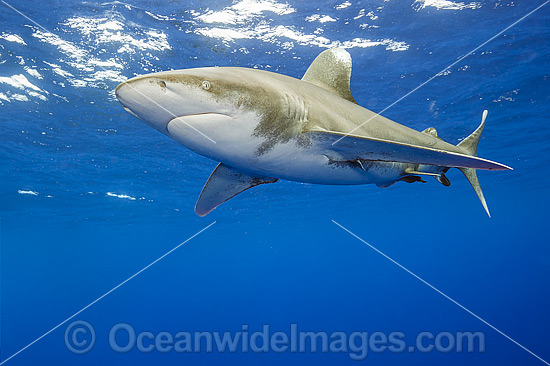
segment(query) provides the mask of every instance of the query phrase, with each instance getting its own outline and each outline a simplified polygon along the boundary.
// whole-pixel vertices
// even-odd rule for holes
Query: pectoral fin
[[[468,168],[490,170],[509,170],[511,168],[503,164],[466,154],[392,141],[375,138],[353,135],[332,131],[309,131],[304,134],[309,136],[321,146],[325,146],[328,149],[338,152],[348,160],[365,160],[397,162],[423,164],[449,167]]]
[[[241,172],[230,166],[220,163],[214,170],[203,188],[195,207],[195,212],[201,217],[208,214],[218,206],[231,198],[248,189],[261,184],[274,183],[279,179],[256,175],[251,175]]]

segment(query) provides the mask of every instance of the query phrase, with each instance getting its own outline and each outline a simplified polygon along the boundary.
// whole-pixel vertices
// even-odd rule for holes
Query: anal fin
[[[212,173],[202,190],[195,207],[195,211],[200,217],[205,216],[221,204],[246,190],[261,184],[274,183],[279,179],[257,175],[252,175],[241,172],[230,166],[220,163]]]

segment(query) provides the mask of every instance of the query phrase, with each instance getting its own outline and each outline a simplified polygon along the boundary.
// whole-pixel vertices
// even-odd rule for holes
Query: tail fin
[[[457,145],[462,148],[466,154],[473,156],[477,156],[477,151],[480,138],[484,128],[486,119],[488,112],[487,110],[484,110],[481,123],[477,129]],[[477,175],[476,169],[470,168],[458,168],[466,177],[470,183],[489,217],[491,217],[489,210],[480,185]]]

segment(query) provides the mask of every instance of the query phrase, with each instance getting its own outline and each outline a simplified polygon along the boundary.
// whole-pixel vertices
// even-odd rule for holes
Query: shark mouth
[[[126,111],[130,114],[139,119],[139,116],[138,116],[130,109],[121,103],[125,111]]]

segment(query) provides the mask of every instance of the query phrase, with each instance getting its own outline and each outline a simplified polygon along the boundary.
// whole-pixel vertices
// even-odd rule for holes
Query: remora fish
[[[156,129],[197,153],[220,162],[204,186],[195,208],[197,215],[204,216],[225,201],[254,186],[275,182],[279,179],[329,185],[375,184],[380,187],[387,187],[397,182],[423,182],[422,176],[432,176],[445,186],[451,185],[445,174],[452,167],[460,168],[472,186],[489,216],[489,211],[476,174],[476,169],[493,170],[512,169],[505,165],[477,157],[477,149],[487,114],[484,110],[480,126],[456,146],[443,141],[433,127],[420,132],[401,125],[358,105],[350,93],[351,57],[347,51],[338,48],[324,51],[312,63],[301,80],[271,72],[247,68],[229,67],[210,67],[161,72],[135,77],[119,85],[116,89],[117,98],[127,111]]]

